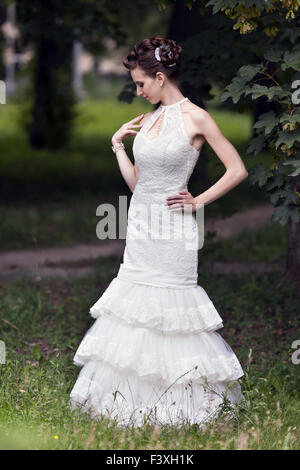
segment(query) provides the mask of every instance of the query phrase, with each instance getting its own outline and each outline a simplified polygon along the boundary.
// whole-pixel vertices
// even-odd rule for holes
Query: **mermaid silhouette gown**
[[[230,409],[236,409],[235,405],[244,399],[238,379],[244,375],[241,365],[231,348],[216,330],[223,328],[223,321],[205,290],[198,283],[198,233],[195,214],[170,210],[165,204],[166,198],[188,188],[188,182],[200,152],[190,145],[183,118],[181,104],[189,98],[185,98],[171,105],[158,107],[136,135],[133,144],[133,153],[139,169],[139,177],[131,198],[127,219],[126,245],[118,273],[98,300],[90,309],[90,315],[97,320],[86,333],[77,350],[73,359],[74,364],[82,367],[70,395],[70,409],[79,408],[93,419],[107,417],[119,426],[127,425],[142,426],[146,423],[179,425],[185,423],[203,425],[218,416],[225,399]],[[158,136],[150,138],[152,126],[164,112],[161,130]],[[178,236],[178,230],[185,224],[185,236]]]

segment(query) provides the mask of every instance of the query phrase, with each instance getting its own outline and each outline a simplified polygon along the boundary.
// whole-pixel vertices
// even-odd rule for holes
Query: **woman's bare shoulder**
[[[193,127],[199,132],[199,129],[201,129],[203,134],[207,131],[217,130],[217,125],[215,121],[208,111],[195,104],[191,102],[185,102],[186,106],[185,111],[189,118]]]
[[[183,110],[190,114],[191,116],[200,117],[205,117],[206,114],[207,116],[207,111],[189,100],[187,100],[183,105]]]

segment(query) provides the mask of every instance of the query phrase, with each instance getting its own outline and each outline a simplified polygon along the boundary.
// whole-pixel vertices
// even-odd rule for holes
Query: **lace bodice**
[[[126,246],[124,253],[124,265],[120,267],[119,277],[124,275],[127,280],[132,274],[136,281],[151,284],[173,286],[180,288],[195,287],[197,283],[197,260],[198,238],[196,221],[192,213],[183,214],[179,211],[170,211],[166,204],[166,197],[177,194],[182,190],[188,190],[188,181],[196,163],[200,152],[191,145],[186,131],[182,113],[181,104],[189,98],[184,98],[176,103],[166,106],[160,105],[146,122],[134,139],[133,152],[138,167],[139,177],[132,196],[128,213],[128,224]],[[162,117],[159,134],[153,137],[157,122]],[[171,236],[163,236],[163,229],[168,229]],[[183,236],[181,225],[185,224]],[[137,237],[137,233],[141,234],[144,238]],[[142,273],[146,273],[146,282]],[[187,244],[193,247],[188,249]]]
[[[139,177],[134,191],[144,190],[148,193],[165,192],[176,192],[187,188],[188,181],[197,162],[200,151],[196,149],[190,144],[182,114],[181,103],[189,99],[187,97],[173,104],[165,106],[160,105],[146,122],[135,137],[133,144],[133,153],[139,172]],[[149,134],[153,125],[159,117],[163,118],[160,131],[158,135],[154,137]]]

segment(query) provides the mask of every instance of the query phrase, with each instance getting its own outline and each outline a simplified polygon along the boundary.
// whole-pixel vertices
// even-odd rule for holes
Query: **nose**
[[[142,90],[137,90],[137,96],[139,96],[143,95],[143,94]]]

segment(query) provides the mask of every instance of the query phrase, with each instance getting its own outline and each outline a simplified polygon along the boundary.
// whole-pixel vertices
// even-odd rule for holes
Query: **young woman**
[[[125,252],[118,273],[106,290],[90,310],[92,317],[97,319],[83,339],[74,357],[74,363],[82,368],[70,395],[72,410],[79,406],[93,418],[114,417],[119,426],[127,425],[142,426],[146,422],[158,424],[197,424],[201,426],[218,417],[226,396],[233,414],[237,404],[244,399],[238,379],[244,375],[241,365],[230,347],[216,330],[223,327],[222,319],[205,291],[198,283],[199,220],[195,217],[204,206],[219,198],[246,178],[248,173],[237,151],[223,135],[211,115],[182,95],[177,82],[182,48],[175,41],[157,36],[142,40],[123,61],[137,87],[137,94],[154,104],[161,103],[154,111],[137,117],[126,123],[113,135],[112,142],[121,173],[133,193],[129,206]],[[188,181],[198,159],[201,148],[206,140],[227,168],[224,176],[206,191],[194,198],[188,190]],[[133,146],[134,166],[128,157],[122,140],[135,134]],[[183,224],[185,236],[181,235]]]

